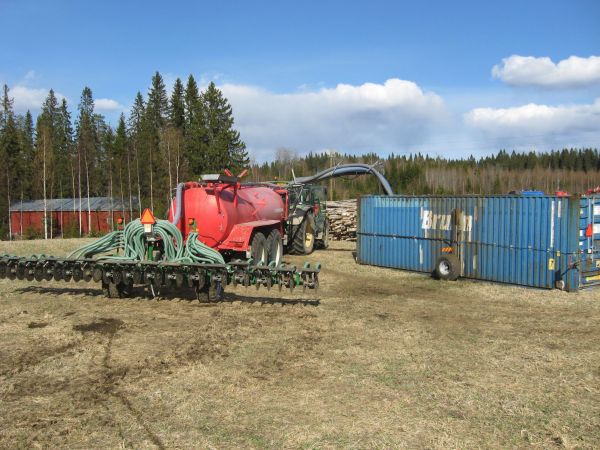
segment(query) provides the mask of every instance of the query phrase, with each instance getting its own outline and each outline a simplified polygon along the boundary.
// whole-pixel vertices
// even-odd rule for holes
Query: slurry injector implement
[[[307,262],[302,269],[283,263],[282,258],[288,207],[288,190],[275,185],[244,184],[229,174],[204,176],[201,182],[180,183],[169,212],[169,220],[157,220],[149,209],[145,210],[141,218],[124,225],[120,224],[118,229],[64,257],[34,255],[25,257],[6,255],[0,256],[0,278],[12,279],[101,282],[104,293],[109,297],[126,297],[131,295],[134,285],[145,285],[153,296],[158,296],[162,287],[194,287],[198,300],[221,300],[225,285],[261,286],[293,289],[298,286],[313,289],[318,287],[319,263],[312,267]]]

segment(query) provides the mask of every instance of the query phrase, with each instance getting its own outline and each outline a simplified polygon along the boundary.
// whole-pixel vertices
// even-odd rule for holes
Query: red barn
[[[127,222],[139,216],[139,205],[137,198],[133,198],[130,206],[129,201],[123,202],[119,199],[107,197],[90,197],[88,206],[88,198],[62,199],[33,200],[22,201],[12,203],[10,209],[11,231],[13,237],[44,237],[44,210],[46,210],[48,237],[69,236],[78,236],[80,232],[80,221],[82,234],[98,233],[102,234],[114,230],[118,219],[122,218]]]

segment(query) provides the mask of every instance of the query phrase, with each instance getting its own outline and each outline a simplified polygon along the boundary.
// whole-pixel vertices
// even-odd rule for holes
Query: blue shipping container
[[[506,195],[502,196],[366,196],[359,200],[357,248],[357,259],[359,263],[425,272],[432,272],[443,249],[452,248],[460,263],[460,275],[464,277],[544,288],[558,287],[571,291],[600,283],[600,196],[530,196]]]

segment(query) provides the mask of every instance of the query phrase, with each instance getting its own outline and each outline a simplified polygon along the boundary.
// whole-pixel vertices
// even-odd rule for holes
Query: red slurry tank
[[[265,230],[276,229],[283,233],[283,224],[287,216],[287,191],[276,186],[244,184],[237,182],[223,182],[221,176],[218,181],[201,183],[191,182],[185,184],[181,193],[182,207],[177,225],[185,238],[189,232],[197,231],[200,240],[211,247],[221,250],[247,251],[253,231],[257,229]],[[169,213],[169,221],[176,221],[177,200],[174,198]]]

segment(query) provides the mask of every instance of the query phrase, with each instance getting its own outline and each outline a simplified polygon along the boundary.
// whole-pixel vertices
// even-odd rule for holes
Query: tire
[[[458,279],[460,275],[460,261],[455,255],[451,254],[444,254],[439,257],[436,262],[435,268],[433,274],[436,279],[454,281]]]
[[[294,236],[291,247],[292,253],[302,255],[308,255],[313,252],[315,243],[314,232],[315,225],[313,213],[309,211],[305,216],[302,222],[298,227]]]
[[[275,261],[277,267],[281,264],[283,256],[283,247],[282,238],[280,233],[277,229],[273,229],[269,234],[266,240],[266,245],[268,260],[269,263]]]
[[[329,246],[329,221],[326,219],[324,223],[323,232],[323,238],[317,241],[318,247],[322,249],[327,249]]]
[[[102,289],[105,296],[109,298],[122,298],[131,297],[133,288],[132,284],[124,282],[120,282],[119,284],[112,282],[107,283],[103,282],[102,285]]]
[[[255,234],[251,241],[251,256],[255,265],[257,265],[262,262],[264,265],[268,264],[267,241],[266,236],[260,231],[255,233]]]
[[[204,286],[197,285],[195,289],[196,297],[201,303],[222,301],[224,298],[224,289],[222,283],[218,281],[218,283],[207,285],[202,285]]]

